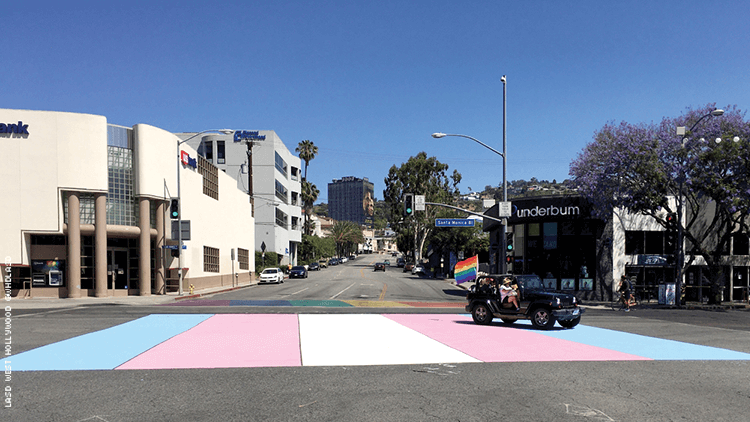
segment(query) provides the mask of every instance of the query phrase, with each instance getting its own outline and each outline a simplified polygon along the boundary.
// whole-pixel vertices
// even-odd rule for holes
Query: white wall
[[[94,192],[107,192],[107,124],[105,116],[59,112],[0,109],[0,123],[17,123],[21,121],[28,126],[29,135],[9,134],[0,134],[0,197],[2,201],[0,208],[0,250],[12,263],[28,265],[28,255],[23,251],[27,248],[22,231],[32,231],[38,233],[61,233],[64,219],[60,190],[70,190]]]
[[[235,260],[238,248],[248,249],[250,256],[249,269],[241,272],[254,271],[254,258],[255,220],[251,216],[251,208],[247,194],[238,189],[236,181],[222,171],[218,170],[219,190],[219,201],[203,194],[203,178],[196,169],[180,164],[181,190],[181,210],[182,220],[191,220],[191,240],[183,242],[188,247],[183,252],[183,266],[189,268],[185,278],[217,276],[221,274],[230,274],[232,270],[231,249],[235,249]],[[203,266],[203,245],[220,249],[220,273],[205,272]],[[172,158],[163,160],[162,166],[176,174],[176,150]],[[197,158],[197,152],[187,144],[182,144],[181,149],[188,152],[191,158]],[[169,267],[178,268],[177,261],[174,257]],[[176,185],[170,185],[168,190],[176,195]],[[240,272],[239,263],[235,261],[235,272]],[[168,227],[172,222],[167,217]],[[176,141],[176,136],[170,134]]]

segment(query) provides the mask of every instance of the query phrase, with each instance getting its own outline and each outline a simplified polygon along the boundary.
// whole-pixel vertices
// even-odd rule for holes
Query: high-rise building
[[[360,178],[349,176],[338,179],[334,179],[333,182],[328,184],[328,208],[329,216],[335,220],[344,221],[351,221],[363,225],[371,226],[373,222],[374,210],[374,185],[365,178]]]

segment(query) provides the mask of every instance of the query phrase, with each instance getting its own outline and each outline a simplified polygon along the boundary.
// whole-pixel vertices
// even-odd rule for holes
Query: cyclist
[[[620,293],[620,299],[623,303],[625,307],[625,312],[630,312],[631,292],[631,287],[630,282],[627,277],[623,275],[620,282],[618,289]]]

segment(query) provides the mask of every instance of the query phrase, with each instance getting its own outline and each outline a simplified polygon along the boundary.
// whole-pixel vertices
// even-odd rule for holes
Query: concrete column
[[[68,274],[67,281],[69,298],[77,298],[81,297],[81,246],[80,223],[80,201],[79,194],[71,191],[68,195],[68,236],[67,259]]]
[[[146,198],[139,198],[139,227],[140,229],[138,255],[139,253],[139,284],[140,296],[151,296],[151,266],[150,257],[151,253],[150,240],[150,201]]]
[[[162,247],[165,243],[165,220],[164,218],[166,205],[164,201],[159,201],[157,206],[156,215],[156,223],[157,235],[154,252],[156,259],[156,272],[155,289],[157,294],[166,294],[165,262],[164,255],[165,251]]]
[[[95,276],[95,297],[107,297],[107,239],[106,216],[106,199],[107,195],[103,192],[95,195]]]

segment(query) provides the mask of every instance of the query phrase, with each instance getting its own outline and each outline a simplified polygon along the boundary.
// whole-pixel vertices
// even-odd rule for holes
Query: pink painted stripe
[[[301,366],[300,345],[297,315],[233,315],[217,315],[137,356],[115,369],[153,369],[263,367]]]
[[[550,337],[533,331],[527,326],[503,326],[496,323],[489,326],[482,326],[474,324],[470,317],[449,314],[433,315],[426,314],[420,315],[392,314],[385,316],[401,324],[468,355],[485,362],[553,361],[598,361],[621,360],[652,360],[647,358],[626,353]]]

